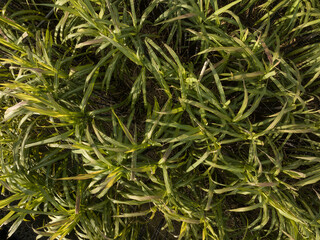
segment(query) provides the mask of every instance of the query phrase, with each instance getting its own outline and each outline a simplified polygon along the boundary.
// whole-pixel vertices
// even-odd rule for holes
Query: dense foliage
[[[0,26],[0,99],[0,183],[4,197],[0,202],[0,208],[7,213],[0,221],[0,225],[11,223],[10,236],[25,219],[35,219],[34,231],[40,236],[47,236],[51,239],[93,239],[320,239],[320,163],[320,96],[320,2],[316,0],[152,0],[9,0],[1,5]]]

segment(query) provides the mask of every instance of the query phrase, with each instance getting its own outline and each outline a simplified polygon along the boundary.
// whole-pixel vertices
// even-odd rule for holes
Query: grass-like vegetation
[[[320,2],[316,0],[124,0],[1,0],[0,31],[0,109],[0,176],[1,192],[4,197],[0,202],[1,211],[6,211],[6,216],[0,220],[0,225],[11,223],[9,235],[13,234],[24,220],[35,220],[34,231],[40,236],[45,236],[52,240],[69,238],[98,240],[115,239],[297,239],[320,239],[320,227],[320,116],[319,112],[320,96]]]

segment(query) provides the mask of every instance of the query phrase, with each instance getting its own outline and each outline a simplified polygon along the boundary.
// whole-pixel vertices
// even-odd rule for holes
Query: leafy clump
[[[4,199],[0,201],[0,208],[8,214],[0,220],[1,225],[11,222],[10,236],[25,219],[35,218],[34,230],[39,237],[89,239],[314,239],[320,238],[319,225],[320,135],[319,95],[320,39],[319,2],[310,0],[259,1],[255,0],[218,1],[200,0],[147,1],[129,0],[55,0],[9,1],[2,8],[0,19],[1,83],[1,120],[0,141],[1,153],[0,182]]]

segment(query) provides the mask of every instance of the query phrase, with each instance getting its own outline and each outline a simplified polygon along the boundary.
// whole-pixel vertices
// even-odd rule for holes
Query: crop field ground
[[[320,240],[320,0],[35,0],[0,0],[0,172],[1,210],[0,225],[12,237],[26,224],[35,234],[25,239],[136,240],[198,240],[283,240]]]

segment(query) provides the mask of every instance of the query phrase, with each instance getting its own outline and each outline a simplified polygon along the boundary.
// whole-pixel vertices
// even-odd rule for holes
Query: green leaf
[[[115,116],[118,121],[120,125],[120,126],[125,134],[129,140],[133,145],[136,145],[135,141],[131,134],[127,128],[116,114],[112,108],[112,112],[114,116]]]
[[[26,33],[30,36],[32,37],[34,35],[25,28],[14,21],[8,18],[0,16],[0,21],[6,24],[7,24],[12,27],[22,32]]]
[[[255,204],[250,206],[233,209],[228,210],[231,212],[245,212],[254,210],[258,208],[261,208],[263,205],[263,203],[257,203],[259,204]]]
[[[34,147],[35,146],[42,145],[50,143],[52,143],[67,139],[70,136],[75,132],[72,130],[70,130],[62,134],[49,138],[39,141],[32,143],[27,144],[25,147],[26,148]]]
[[[138,55],[132,50],[127,47],[122,46],[122,45],[108,37],[104,36],[101,36],[106,39],[120,51],[133,62],[138,65],[141,66],[142,66],[141,60],[140,59]]]
[[[244,99],[243,99],[241,107],[238,112],[236,116],[233,120],[235,122],[242,118],[243,116],[243,114],[246,108],[247,108],[248,102],[248,92],[245,85],[245,83],[243,80],[244,94]]]
[[[210,152],[208,151],[206,152],[194,163],[185,171],[188,172],[189,172],[193,170],[207,159],[210,154]]]

